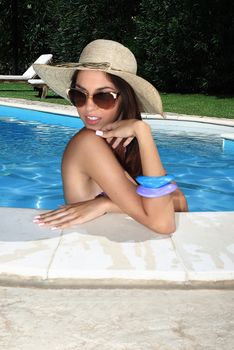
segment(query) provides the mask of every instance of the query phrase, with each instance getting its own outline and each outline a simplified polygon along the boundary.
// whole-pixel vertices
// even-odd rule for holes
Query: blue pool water
[[[40,112],[36,112],[21,110],[21,115],[10,117],[4,112],[4,117],[0,117],[0,206],[52,209],[64,203],[60,168],[61,158],[66,144],[82,125],[81,121],[77,118],[73,118],[51,115],[42,122]],[[234,210],[234,155],[222,152],[222,139],[217,135],[210,135],[199,133],[187,133],[183,131],[170,131],[153,131],[163,163],[168,172],[175,174],[177,182],[186,195],[189,205],[190,211],[229,211]]]

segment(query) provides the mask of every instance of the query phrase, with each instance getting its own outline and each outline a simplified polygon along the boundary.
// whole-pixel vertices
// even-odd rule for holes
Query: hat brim
[[[139,104],[140,112],[148,113],[153,114],[163,114],[162,103],[160,96],[157,90],[154,86],[144,79],[134,74],[126,72],[109,69],[94,69],[78,66],[79,67],[71,66],[73,67],[56,66],[40,64],[34,64],[33,67],[36,72],[41,79],[54,91],[59,95],[68,100],[69,100],[66,93],[67,90],[70,86],[73,73],[77,70],[99,70],[119,77],[126,81],[133,89],[136,95]]]

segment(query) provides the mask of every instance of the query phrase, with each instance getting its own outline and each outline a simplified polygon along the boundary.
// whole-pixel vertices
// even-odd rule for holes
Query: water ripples
[[[1,192],[0,201],[1,206],[36,208],[52,209],[64,203],[60,167],[62,155],[68,141],[78,131],[74,128],[54,125],[47,125],[37,122],[22,121],[12,118],[0,118],[1,129],[0,142],[0,188]],[[161,132],[154,131],[154,136],[157,143],[160,155],[168,172],[175,174],[177,182],[184,192],[188,200],[190,211],[219,211],[234,210],[234,155],[222,153],[222,140],[216,135],[188,134],[184,132]]]

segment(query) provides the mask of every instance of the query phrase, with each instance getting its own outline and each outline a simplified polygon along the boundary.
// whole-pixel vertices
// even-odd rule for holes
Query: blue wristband
[[[166,175],[164,176],[157,177],[151,176],[140,176],[136,177],[136,181],[141,185],[145,187],[152,188],[158,188],[163,186],[169,183],[175,179],[176,178],[172,175]]]
[[[138,194],[143,197],[150,198],[156,198],[164,196],[173,192],[177,189],[177,185],[173,183],[171,183],[159,188],[149,188],[142,186],[138,186],[136,192]]]

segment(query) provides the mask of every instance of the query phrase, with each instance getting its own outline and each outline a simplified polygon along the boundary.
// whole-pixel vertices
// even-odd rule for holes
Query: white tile
[[[0,208],[0,276],[9,275],[25,277],[35,277],[46,278],[48,268],[55,250],[56,249],[61,238],[61,233],[58,231],[52,231],[49,229],[41,228],[32,222],[33,218],[39,211],[28,209],[4,208]]]
[[[190,281],[197,280],[215,281],[218,280],[229,280],[234,279],[234,212],[210,212],[208,213],[184,213],[179,216],[179,226],[177,232],[173,235],[172,239],[175,245],[177,252],[182,259],[187,272],[187,276]]]
[[[183,213],[177,214],[178,224],[177,232],[172,237],[167,237],[153,233],[124,214],[110,214],[70,230],[64,230],[62,240],[59,232],[39,227],[32,223],[32,219],[39,212],[35,210],[7,208],[0,208],[0,277],[6,275],[11,276],[50,278],[102,279],[107,278],[113,279],[183,281],[205,281],[228,280],[234,279],[234,213]]]
[[[185,277],[184,269],[174,250],[171,238],[156,234],[136,222],[124,214],[108,214],[94,221],[81,225],[69,230],[64,230],[63,237],[57,250],[48,274],[49,278],[108,278],[137,279],[146,280],[150,279],[161,280],[183,281]]]

